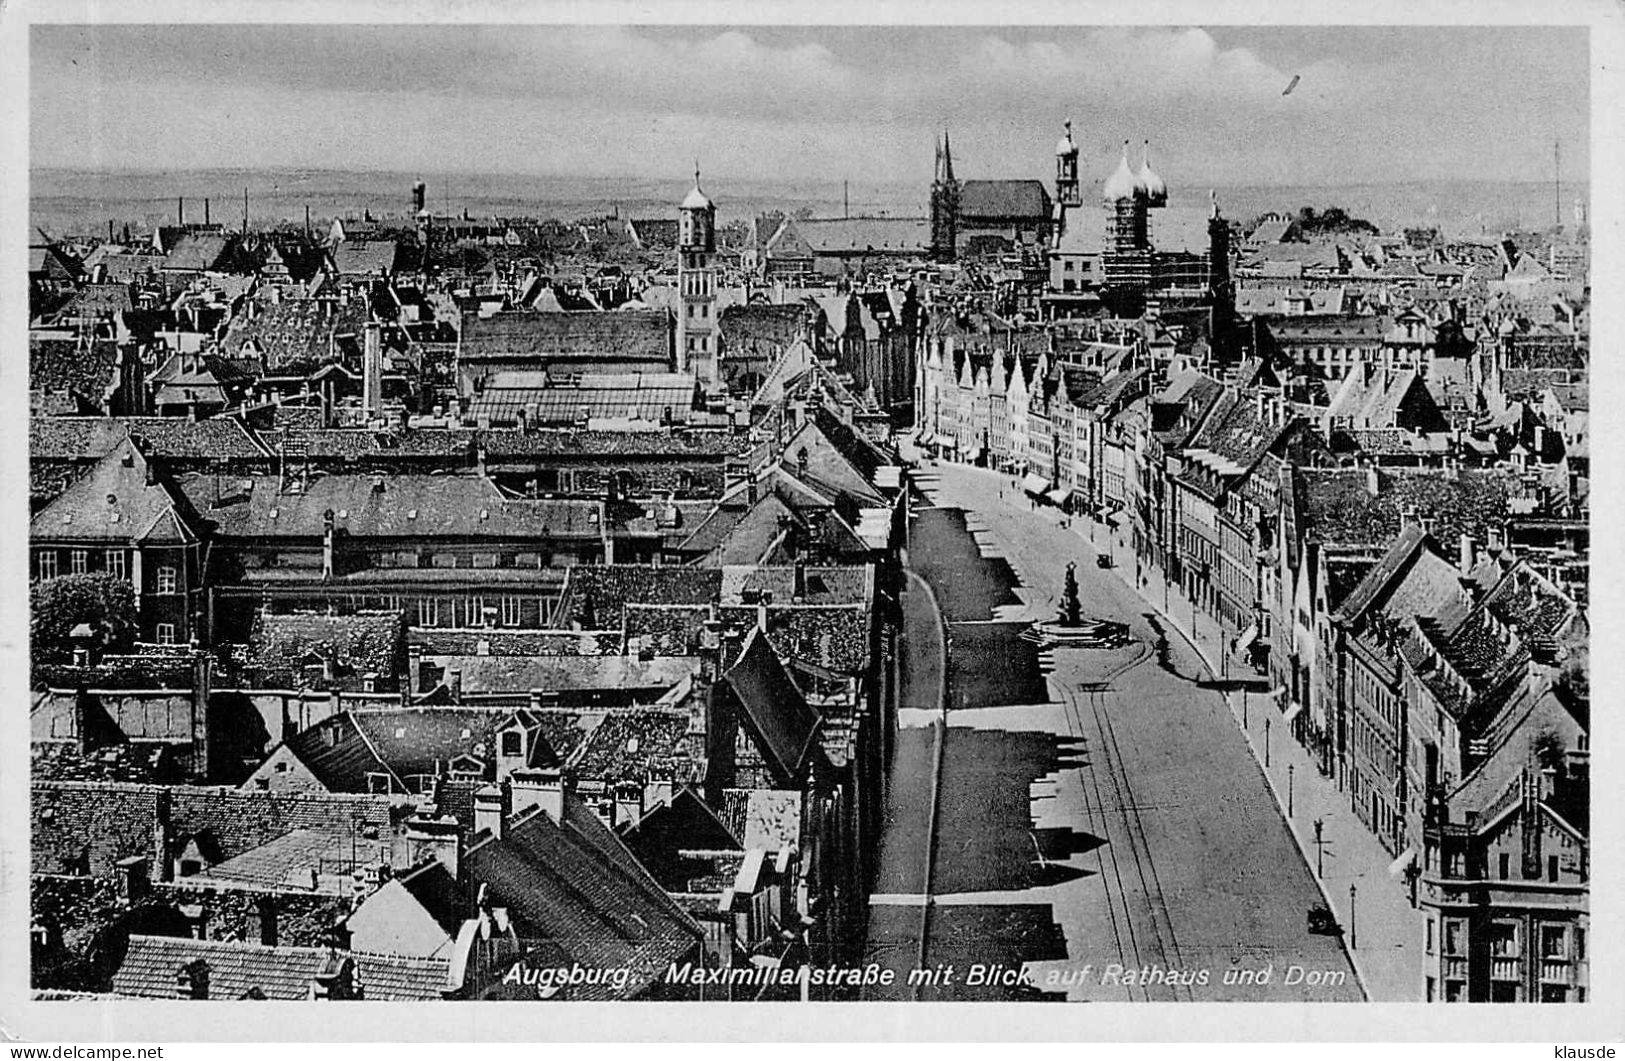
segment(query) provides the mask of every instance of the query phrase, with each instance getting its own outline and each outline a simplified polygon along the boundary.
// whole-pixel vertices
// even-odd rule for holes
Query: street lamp
[[[1294,764],[1289,763],[1288,768],[1288,810],[1289,820],[1294,814],[1294,786],[1293,782],[1294,778]]]
[[[1323,832],[1324,822],[1323,818],[1317,818],[1313,823],[1317,853],[1317,878],[1323,878],[1323,859],[1324,847]]]
[[[1265,717],[1265,765],[1267,769],[1270,765],[1270,744],[1271,718]]]
[[[1356,908],[1355,904],[1357,892],[1355,883],[1351,883],[1349,887],[1350,907],[1349,917],[1350,921],[1350,949],[1357,949],[1357,929]]]

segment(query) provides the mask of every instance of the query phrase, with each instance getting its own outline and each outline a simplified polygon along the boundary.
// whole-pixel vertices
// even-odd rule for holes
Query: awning
[[[1058,487],[1049,493],[1048,497],[1051,502],[1057,506],[1065,506],[1071,499],[1074,493],[1070,488]]]
[[[1303,709],[1303,705],[1298,702],[1294,702],[1284,715],[1284,723],[1290,725],[1298,715],[1302,713]]]
[[[1257,639],[1259,632],[1257,622],[1248,626],[1236,640],[1234,651],[1238,654],[1245,654]]]
[[[933,432],[927,431],[921,431],[917,437],[918,444],[924,446],[934,445],[937,441],[937,437]]]
[[[1418,853],[1417,848],[1413,845],[1405,850],[1390,866],[1388,872],[1390,876],[1397,878],[1415,863]]]
[[[1029,494],[1038,495],[1044,494],[1051,486],[1050,482],[1042,476],[1029,473],[1022,481],[1023,490]]]

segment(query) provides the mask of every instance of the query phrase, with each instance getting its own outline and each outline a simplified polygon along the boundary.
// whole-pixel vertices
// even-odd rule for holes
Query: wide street
[[[1363,993],[1338,937],[1307,932],[1307,911],[1323,900],[1265,781],[1200,658],[1117,578],[1096,568],[1093,554],[1051,507],[1034,510],[1006,477],[975,468],[922,466],[918,478],[928,500],[916,509],[909,546],[910,584],[904,602],[903,706],[868,942],[869,957],[899,971],[898,986],[866,997],[946,999],[1357,1001]],[[1128,623],[1134,641],[1124,649],[1042,651],[1019,635],[1030,621],[1054,617],[1068,561],[1075,561],[1085,615]],[[918,967],[936,973],[931,983],[908,985],[905,974]],[[940,662],[947,629],[946,697]]]

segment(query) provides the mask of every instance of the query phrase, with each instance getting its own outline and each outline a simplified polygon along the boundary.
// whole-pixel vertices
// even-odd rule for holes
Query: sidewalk
[[[1370,1001],[1421,1001],[1425,914],[1411,906],[1407,885],[1387,873],[1393,858],[1352,811],[1345,793],[1319,771],[1307,750],[1291,737],[1275,704],[1267,697],[1244,692],[1226,694],[1229,707],[1273,793],[1311,870],[1317,865],[1313,822],[1323,820],[1324,851],[1320,886],[1345,933],[1344,943]],[[1103,524],[1095,524],[1086,516],[1076,516],[1072,528],[1097,552],[1111,551],[1115,562],[1112,570],[1192,645],[1215,677],[1225,641],[1219,622],[1191,606],[1178,586],[1165,583],[1160,569],[1148,562],[1141,569],[1148,581],[1145,586],[1134,587],[1135,563],[1132,548]]]

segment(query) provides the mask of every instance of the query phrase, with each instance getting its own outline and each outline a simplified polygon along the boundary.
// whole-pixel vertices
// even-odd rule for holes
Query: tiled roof
[[[803,252],[815,254],[838,254],[870,251],[895,253],[924,254],[930,249],[929,223],[925,219],[851,218],[847,219],[799,219],[789,222],[768,245],[772,257],[794,257]]]
[[[749,440],[745,436],[711,431],[635,432],[579,430],[489,430],[478,435],[492,461],[515,458],[544,457],[590,460],[597,457],[675,456],[712,459],[740,455],[749,448]]]
[[[449,988],[449,961],[442,959],[365,954],[298,947],[267,947],[253,944],[163,936],[132,935],[122,964],[114,976],[113,993],[130,997],[175,999],[178,975],[182,968],[201,961],[207,969],[209,999],[236,1000],[251,997],[282,1001],[309,1000],[315,976],[346,956],[355,960],[355,981],[363,998],[376,1001],[417,1001],[441,999]]]
[[[183,780],[182,752],[190,753],[190,742],[183,746],[151,741],[119,743],[84,751],[73,741],[36,741],[31,744],[30,776],[37,781],[99,781],[153,783],[171,782]]]
[[[423,786],[414,780],[449,773],[454,759],[478,760],[482,779],[492,779],[497,750],[494,734],[512,715],[511,709],[424,707],[413,709],[347,712],[331,717],[291,738],[286,745],[330,792],[368,792],[373,786],[368,774],[389,774],[397,790],[416,791]],[[557,761],[557,756],[544,740],[533,747],[531,765],[548,765]]]
[[[959,216],[963,219],[1042,223],[1048,221],[1050,213],[1050,200],[1043,183],[1036,180],[970,180],[961,182],[959,200]]]
[[[645,782],[655,778],[699,780],[704,770],[704,762],[692,759],[685,740],[691,724],[688,711],[653,707],[609,711],[572,760],[572,767],[580,778],[610,782],[627,781]]]
[[[668,363],[671,357],[674,321],[665,310],[624,310],[601,312],[550,312],[509,310],[485,317],[465,312],[462,319],[459,358],[466,360],[498,359],[505,360],[544,355],[562,356],[588,354],[617,360]]]
[[[498,655],[424,656],[444,668],[459,670],[464,693],[526,692],[539,689],[557,692],[596,691],[604,694],[619,690],[628,702],[640,693],[646,696],[653,690],[665,691],[697,671],[697,660],[684,656],[661,656],[648,660],[626,655],[499,656]]]
[[[487,886],[491,904],[507,906],[522,940],[539,944],[547,963],[565,966],[577,962],[589,968],[624,968],[631,971],[625,989],[617,991],[614,982],[567,987],[560,998],[583,1000],[642,996],[674,962],[680,962],[696,948],[703,933],[691,917],[673,902],[619,839],[578,798],[566,797],[561,824],[539,809],[507,826],[501,839],[487,838],[471,847],[465,858],[471,887]]]
[[[226,255],[228,240],[224,235],[205,233],[187,233],[171,248],[159,267],[169,271],[202,272],[216,268]]]
[[[216,523],[220,534],[237,537],[321,537],[325,512],[332,509],[340,535],[421,539],[441,537],[480,538],[595,539],[601,537],[602,503],[591,500],[512,499],[504,497],[490,481],[473,475],[396,474],[387,476],[332,474],[311,479],[303,494],[279,493],[276,476],[244,476],[236,491],[220,505],[215,503],[216,482],[209,476],[187,477],[178,483],[202,515]],[[253,484],[245,493],[241,484]]]
[[[148,462],[131,442],[124,441],[97,462],[92,468],[31,518],[30,537],[36,540],[129,542],[134,541],[192,542],[198,539],[190,524],[191,515],[162,482],[148,482]]]
[[[664,605],[629,602],[624,605],[625,636],[629,646],[635,642],[644,645],[657,656],[687,656],[697,651],[701,628],[711,615],[710,605]]]
[[[269,456],[268,450],[240,421],[225,416],[192,421],[178,417],[124,418],[123,424],[142,451],[152,457],[163,459],[188,459],[207,458],[220,461],[262,459]]]
[[[1498,529],[1509,511],[1508,500],[1517,484],[1509,474],[1492,470],[1383,469],[1370,473],[1360,470],[1334,470],[1304,468],[1297,471],[1300,523],[1306,539],[1345,544],[1386,544],[1400,533],[1404,508],[1414,507],[1419,518],[1433,518],[1435,539],[1453,543],[1464,530],[1484,542],[1490,529]],[[1377,474],[1379,484],[1376,496],[1369,491],[1368,474]]]
[[[774,352],[788,345],[803,334],[812,316],[810,309],[803,303],[782,304],[750,304],[729,306],[722,310],[717,319],[722,349],[729,352],[740,353],[751,351]]]
[[[693,377],[663,373],[642,373],[603,375],[587,374],[577,378],[571,386],[545,381],[545,373],[500,373],[486,381],[485,388],[470,401],[463,420],[474,423],[514,424],[528,418],[532,425],[571,424],[581,420],[600,419],[641,420],[656,423],[686,424],[704,417],[703,410],[696,410],[696,383]],[[544,381],[531,381],[540,374]]]
[[[335,266],[340,275],[349,276],[377,277],[391,275],[396,269],[400,248],[398,242],[393,240],[359,241],[346,240],[338,245],[333,254]]]
[[[819,713],[809,705],[784,668],[765,635],[754,629],[747,637],[739,658],[723,677],[741,703],[743,720],[755,732],[765,758],[780,783],[792,783],[798,779],[816,740],[821,719]]]
[[[206,787],[35,781],[30,802],[33,867],[38,873],[63,873],[87,859],[90,874],[105,875],[124,857],[152,854],[154,831],[162,803],[167,800],[173,837],[181,838],[204,834],[220,859],[233,858],[299,828],[349,834],[356,820],[383,833],[390,832],[390,810],[386,797],[243,791]]]
[[[347,317],[334,311],[325,300],[284,300],[278,303],[252,305],[232,320],[219,347],[224,356],[236,359],[257,358],[272,372],[297,369],[326,363],[338,359],[333,337]],[[252,352],[244,349],[252,342]]]
[[[258,614],[248,645],[247,662],[258,685],[269,688],[302,688],[360,689],[365,674],[379,675],[385,689],[401,669],[404,648],[402,616],[398,613],[340,615]],[[325,664],[333,678],[313,678],[308,668]]]
[[[722,578],[720,570],[621,564],[580,566],[572,568],[570,594],[572,620],[579,619],[585,610],[596,621],[590,625],[614,628],[622,625],[622,611],[627,604],[677,604],[702,605],[716,602]]]
[[[35,391],[67,391],[94,405],[101,405],[105,395],[117,381],[117,346],[112,340],[85,340],[48,338],[29,336],[29,387]]]

